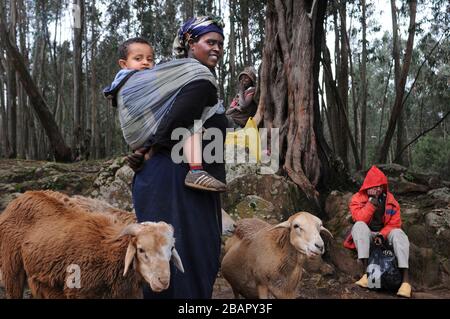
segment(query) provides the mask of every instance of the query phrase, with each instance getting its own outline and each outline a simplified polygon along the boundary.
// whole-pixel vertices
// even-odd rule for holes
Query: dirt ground
[[[298,299],[404,299],[396,296],[395,292],[378,292],[358,287],[353,282],[352,278],[348,276],[341,276],[338,281],[334,278],[326,279],[319,275],[305,273],[299,288],[299,292]],[[450,291],[446,289],[426,290],[415,290],[413,286],[412,299],[450,299]],[[213,299],[229,299],[234,298],[231,287],[225,279],[219,274],[214,287]]]
[[[305,273],[300,286],[298,299],[403,299],[390,292],[376,292],[361,288],[355,285],[350,277],[342,277],[338,280],[332,278],[326,279],[318,275]],[[225,279],[219,273],[214,288],[213,295],[213,299],[234,299],[231,287]],[[427,290],[413,290],[412,299],[450,299],[450,291],[445,289]],[[0,299],[5,299],[5,294],[4,289],[0,287]],[[24,293],[24,298],[28,299],[32,297],[27,289]]]

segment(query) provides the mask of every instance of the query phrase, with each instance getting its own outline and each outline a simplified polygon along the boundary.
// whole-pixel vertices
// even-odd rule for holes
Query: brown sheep
[[[70,197],[66,196],[67,197],[66,202],[70,205],[77,205],[89,212],[99,212],[108,214],[114,217],[117,222],[121,222],[125,224],[135,223],[137,221],[134,213],[125,211],[117,208],[109,204],[104,201],[98,199],[90,198],[78,195]],[[234,231],[235,226],[235,222],[232,218],[226,211],[222,209],[222,235],[231,235]]]
[[[40,298],[137,298],[142,296],[142,283],[147,282],[154,291],[161,291],[168,288],[170,276],[169,259],[183,272],[181,261],[174,247],[173,226],[162,222],[125,225],[104,214],[87,212],[76,205],[69,205],[61,199],[66,195],[48,191],[27,192],[10,203],[0,217],[0,262],[7,298],[21,298],[26,277],[33,296]],[[77,268],[79,277],[77,282]],[[130,267],[135,269],[129,272]]]
[[[296,289],[301,279],[303,269],[302,265],[306,257],[322,255],[324,251],[324,243],[320,235],[320,231],[330,232],[322,226],[322,221],[312,214],[305,212],[300,212],[293,215],[286,221],[274,226],[257,218],[243,219],[237,222],[235,233],[226,243],[224,257],[222,261],[222,274],[232,287],[236,299],[240,294],[246,298],[268,298],[270,294],[277,298],[294,298],[298,295]]]

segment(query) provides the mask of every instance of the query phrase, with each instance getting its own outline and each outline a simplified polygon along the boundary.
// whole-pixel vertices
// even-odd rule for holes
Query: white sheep
[[[172,226],[163,222],[155,223],[149,222],[125,225],[104,214],[87,212],[76,205],[69,205],[63,201],[64,195],[48,191],[27,192],[10,203],[0,217],[0,263],[7,298],[21,298],[26,277],[33,296],[40,298],[137,298],[142,296],[142,284],[147,282],[154,291],[158,292],[168,288],[170,277],[169,261],[172,260],[178,269],[184,273],[183,265],[175,248],[174,230]]]
[[[316,256],[324,254],[324,243],[320,235],[320,231],[325,231],[331,235],[329,231],[322,226],[322,221],[318,217],[306,212],[300,212],[293,215],[286,221],[274,226],[257,218],[243,219],[237,222],[235,233],[226,243],[224,256],[221,269],[223,276],[231,285],[235,298],[241,295],[247,298],[268,298],[270,294],[277,298],[294,298],[298,295],[296,290],[301,279],[303,269],[302,266],[306,257]]]

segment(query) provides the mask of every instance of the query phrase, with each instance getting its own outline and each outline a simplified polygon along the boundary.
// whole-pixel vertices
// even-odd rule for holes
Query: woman
[[[207,80],[194,80],[183,87],[178,93],[170,110],[155,134],[151,136],[148,145],[152,147],[150,159],[144,162],[142,169],[137,172],[133,181],[133,201],[138,221],[164,221],[174,226],[177,250],[185,268],[185,273],[181,273],[175,267],[171,266],[171,281],[168,290],[156,294],[148,290],[143,292],[146,298],[211,298],[214,284],[220,265],[219,261],[221,242],[221,207],[219,193],[201,192],[184,187],[184,179],[189,169],[186,163],[175,164],[170,157],[172,147],[179,141],[170,140],[172,131],[179,127],[191,128],[195,120],[200,118],[205,107],[214,105],[218,102],[216,85]],[[219,20],[208,17],[191,18],[182,27],[174,44],[174,49],[178,57],[187,57],[195,59],[213,72],[223,53],[223,26]],[[218,111],[207,119],[203,126],[206,129],[214,127],[220,129],[224,137],[227,124],[227,120],[223,112]],[[219,163],[205,163],[204,169],[218,180],[225,182],[225,169],[223,161]],[[203,141],[203,148],[207,145],[210,141]]]
[[[238,75],[239,84],[238,89],[238,93],[232,101],[229,108],[226,112],[226,116],[230,119],[231,126],[236,127],[241,127],[241,128],[245,126],[249,118],[254,116],[257,110],[257,104],[254,99],[256,88],[256,72],[253,67],[247,67]]]

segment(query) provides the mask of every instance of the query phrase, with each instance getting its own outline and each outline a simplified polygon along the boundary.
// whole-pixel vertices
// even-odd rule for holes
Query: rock
[[[389,179],[389,188],[391,192],[395,195],[398,195],[412,193],[425,193],[429,191],[429,186],[414,183],[404,180],[397,181],[393,179]]]
[[[326,200],[325,205],[326,220],[325,221],[325,227],[327,227],[335,237],[342,239],[346,236],[346,234],[351,227],[352,223],[351,215],[349,211],[348,204],[352,195],[351,193],[344,193],[337,191],[332,191]]]
[[[409,181],[414,183],[421,184],[428,186],[430,189],[434,189],[439,188],[443,186],[442,181],[440,177],[437,173],[428,173],[426,174],[417,172],[409,171],[403,174],[404,179],[405,178]]]
[[[306,258],[305,262],[303,266],[305,270],[311,273],[316,273],[320,272],[320,269],[322,265],[324,262],[321,257],[322,256],[316,256],[314,257]]]
[[[409,229],[405,230],[410,241],[412,243],[420,247],[431,248],[431,244],[428,240],[428,232],[425,226],[423,225],[412,225]]]
[[[10,202],[22,194],[20,193],[6,193],[6,194],[0,197],[0,214],[6,207]]]
[[[442,188],[434,189],[429,191],[427,194],[428,195],[435,199],[445,202],[449,205],[450,205],[450,188],[446,187],[444,187]]]
[[[313,202],[308,200],[305,194],[292,182],[283,177],[276,175],[263,175],[247,174],[233,179],[228,185],[228,192],[222,194],[222,199],[223,207],[228,213],[233,213],[237,204],[239,204],[246,196],[255,195],[271,203],[274,208],[274,215],[279,220],[285,220],[294,213],[300,211],[307,211],[313,214],[317,212]]]
[[[426,225],[435,229],[436,233],[437,234],[444,229],[449,229],[450,227],[450,209],[435,209],[425,215],[425,219]]]
[[[128,211],[133,211],[132,203],[131,184],[134,173],[130,167],[126,165],[123,158],[117,158],[110,165],[102,169],[98,175],[97,179],[93,183],[94,187],[90,195],[95,198],[101,199],[118,208]]]
[[[327,263],[322,263],[322,265],[320,267],[320,273],[324,276],[331,276],[335,275],[335,268],[331,265]]]
[[[434,286],[440,283],[439,268],[439,261],[437,256],[433,250],[429,248],[422,248],[410,243],[410,257],[409,264],[410,274],[413,281],[421,286],[430,287]]]
[[[234,180],[239,177],[241,177],[250,174],[257,174],[258,171],[260,166],[256,164],[244,163],[242,164],[225,164],[226,172],[226,180],[227,184],[231,183]]]
[[[356,278],[362,273],[362,266],[357,262],[357,258],[356,251],[352,251],[343,247],[342,242],[333,241],[328,250],[328,254],[333,265],[335,265],[337,269]]]
[[[282,220],[281,216],[275,216],[274,213],[275,208],[273,204],[269,202],[258,196],[252,195],[247,196],[240,202],[235,206],[234,210],[230,211],[230,214],[234,217],[239,219],[257,217],[263,219],[270,219],[274,218],[278,221]]]
[[[378,164],[376,165],[385,175],[393,177],[398,177],[403,173],[407,171],[407,168],[401,165],[394,163],[390,163],[392,164]]]

